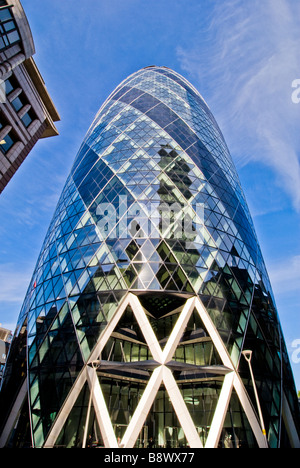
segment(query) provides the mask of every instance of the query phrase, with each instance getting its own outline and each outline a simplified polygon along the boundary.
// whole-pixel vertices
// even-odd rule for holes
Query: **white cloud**
[[[23,302],[27,290],[29,285],[32,274],[32,271],[24,271],[21,266],[19,270],[17,270],[15,265],[7,263],[0,265],[0,302],[11,303],[19,303]]]
[[[32,271],[27,267],[23,267],[20,265],[18,269],[13,263],[4,263],[0,265],[0,321],[3,327],[14,332],[17,321],[32,275]]]
[[[300,288],[300,254],[292,257],[288,258],[280,263],[273,264],[269,265],[268,270],[272,286],[276,296],[289,294],[293,292],[299,292]]]
[[[232,0],[225,2],[216,2],[213,17],[206,33],[205,48],[203,44],[203,31],[191,39],[193,46],[189,49],[178,48],[178,55],[182,68],[192,74],[199,83],[198,89],[208,89],[207,100],[223,130],[231,151],[239,165],[245,165],[251,160],[257,160],[264,163],[273,169],[277,183],[291,198],[296,211],[300,211],[300,144],[299,131],[300,105],[292,102],[292,82],[300,76],[299,32],[300,28],[300,4],[290,0],[264,1],[254,0],[250,2]]]

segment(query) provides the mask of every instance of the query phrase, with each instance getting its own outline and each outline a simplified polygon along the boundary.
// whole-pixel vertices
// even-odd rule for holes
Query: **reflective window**
[[[13,91],[19,87],[19,83],[17,81],[14,76],[12,76],[6,80],[5,81],[5,90],[7,95],[8,95]]]
[[[22,121],[25,127],[28,127],[33,121],[36,117],[34,112],[31,110],[30,110],[24,114],[21,118]]]
[[[0,10],[0,51],[3,50],[20,41],[20,36],[17,27],[10,9],[8,6],[8,8],[4,8]]]
[[[18,97],[14,99],[11,103],[11,104],[17,113],[24,105],[24,98],[21,97],[23,96],[18,96]]]
[[[17,136],[13,130],[10,130],[8,134],[6,134],[4,138],[0,141],[0,151],[5,154],[9,151],[14,144],[18,141],[18,137]],[[0,115],[0,130],[6,126],[8,125],[8,124],[2,115]]]

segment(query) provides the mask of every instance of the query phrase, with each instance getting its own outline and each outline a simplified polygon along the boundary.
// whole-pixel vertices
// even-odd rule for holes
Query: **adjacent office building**
[[[32,57],[35,52],[34,42],[26,16],[19,0],[4,1],[0,0],[0,194],[39,139],[57,135],[58,133],[54,123],[60,119],[57,111],[49,95],[42,77]]]
[[[235,168],[220,129],[203,98],[183,77],[167,68],[151,66],[134,73],[119,85],[99,110],[80,148],[62,193],[39,256],[19,318],[6,367],[1,393],[1,447],[84,447],[88,444],[107,447],[169,447],[216,448],[299,447],[299,408],[293,377],[271,287],[253,224]]]
[[[9,350],[10,342],[11,344],[12,335],[11,331],[2,327],[0,323],[0,386],[2,380],[4,368],[5,368],[6,358]]]

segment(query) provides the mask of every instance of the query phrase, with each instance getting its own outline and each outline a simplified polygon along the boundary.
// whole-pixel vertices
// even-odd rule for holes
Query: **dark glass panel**
[[[18,96],[18,97],[14,99],[11,103],[11,104],[17,113],[24,105],[24,99],[23,101],[22,96]]]
[[[257,442],[250,425],[234,389],[233,391],[224,423],[219,444],[219,448],[230,448],[234,449],[245,448],[249,449],[252,448],[258,448]]]

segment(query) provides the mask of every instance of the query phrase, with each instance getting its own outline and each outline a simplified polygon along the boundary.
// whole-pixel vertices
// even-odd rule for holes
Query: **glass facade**
[[[84,139],[64,188],[48,231],[20,314],[1,392],[3,401],[15,402],[23,380],[27,384],[23,405],[19,404],[19,423],[11,431],[2,407],[2,444],[13,447],[31,444],[35,447],[81,447],[89,444],[108,447],[220,447],[224,448],[291,447],[299,445],[299,408],[291,370],[271,287],[251,218],[235,168],[220,129],[203,98],[182,76],[164,67],[148,67],[131,75],[116,88],[101,107]],[[242,352],[252,350],[253,379]],[[261,407],[264,427],[258,414]]]

